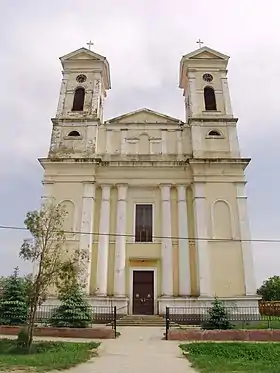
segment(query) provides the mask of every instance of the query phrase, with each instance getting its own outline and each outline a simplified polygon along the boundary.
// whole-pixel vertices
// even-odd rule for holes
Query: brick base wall
[[[280,341],[280,330],[191,330],[193,329],[186,330],[174,329],[168,331],[168,340],[189,341]]]
[[[115,338],[114,330],[110,327],[106,328],[104,327],[96,328],[98,327],[90,328],[65,328],[43,327],[36,327],[34,330],[34,336],[55,337],[67,338],[100,339],[111,339]],[[23,327],[17,326],[0,326],[0,335],[17,335],[22,328]]]

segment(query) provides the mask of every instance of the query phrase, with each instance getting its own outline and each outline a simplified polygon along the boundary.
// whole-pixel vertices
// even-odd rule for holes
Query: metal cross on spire
[[[200,37],[199,40],[195,43],[199,44],[199,48],[203,47],[202,46],[203,43],[204,45],[204,42],[200,40]]]
[[[88,49],[91,50],[91,46],[95,45],[94,44],[91,40],[87,43],[86,44],[88,45]]]

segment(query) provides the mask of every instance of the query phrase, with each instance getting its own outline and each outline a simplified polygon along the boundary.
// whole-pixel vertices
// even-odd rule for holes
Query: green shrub
[[[0,324],[5,325],[23,325],[26,323],[28,312],[27,298],[26,289],[22,280],[19,276],[19,272],[18,268],[15,268],[14,273],[9,277],[5,281],[3,285],[3,291],[2,295],[0,299]]]
[[[213,302],[212,301],[212,306],[210,310],[208,311],[209,315],[209,319],[202,324],[202,328],[205,329],[211,330],[216,329],[232,329],[233,325],[229,321],[227,313],[223,303],[216,298],[215,298]]]
[[[89,326],[92,321],[92,316],[90,307],[84,298],[81,290],[77,284],[76,286],[65,294],[60,296],[61,304],[58,308],[55,309],[49,321],[50,325],[56,327],[84,328]]]
[[[21,351],[28,351],[28,332],[26,328],[24,328],[20,330],[17,336],[17,349]]]

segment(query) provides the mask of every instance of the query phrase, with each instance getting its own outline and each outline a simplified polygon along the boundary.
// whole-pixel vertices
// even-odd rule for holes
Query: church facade
[[[227,76],[228,56],[204,46],[182,57],[180,64],[180,77],[179,86],[183,91],[186,116],[184,121],[145,108],[104,121],[103,112],[107,92],[111,88],[109,64],[105,57],[85,48],[79,49],[60,58],[64,70],[56,116],[52,120],[53,125],[51,142],[48,157],[39,160],[44,169],[44,199],[53,198],[64,205],[68,213],[65,223],[67,234],[66,246],[70,249],[79,248],[87,252],[89,259],[86,274],[87,292],[90,302],[95,305],[114,305],[125,308],[130,314],[163,314],[166,306],[192,306],[209,305],[214,296],[244,306],[257,304],[256,290],[245,187],[246,182],[244,171],[251,159],[241,158],[236,127],[237,121],[232,112]]]

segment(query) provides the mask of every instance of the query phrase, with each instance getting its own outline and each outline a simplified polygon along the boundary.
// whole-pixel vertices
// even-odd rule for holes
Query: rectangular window
[[[153,213],[152,211],[153,205],[151,204],[138,204],[140,205],[136,205],[135,228],[135,242],[152,242],[152,221],[153,221],[152,217]]]

